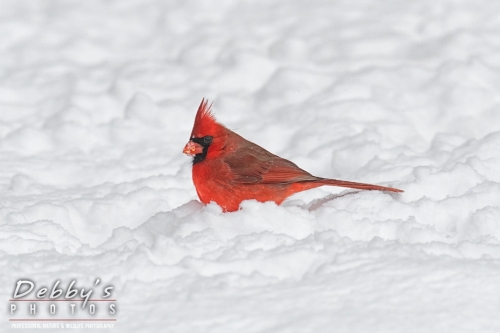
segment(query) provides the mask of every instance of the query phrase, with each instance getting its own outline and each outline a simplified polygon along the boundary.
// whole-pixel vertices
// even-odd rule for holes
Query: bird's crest
[[[203,137],[207,135],[210,135],[214,136],[216,131],[220,125],[216,122],[216,120],[211,111],[212,103],[208,106],[208,101],[203,98],[197,112],[193,128],[191,135],[191,138],[196,137]]]

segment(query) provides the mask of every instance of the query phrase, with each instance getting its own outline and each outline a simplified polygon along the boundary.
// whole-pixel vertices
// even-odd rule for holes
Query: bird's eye
[[[203,139],[204,143],[207,144],[211,144],[212,140],[212,137],[210,136],[205,136]]]

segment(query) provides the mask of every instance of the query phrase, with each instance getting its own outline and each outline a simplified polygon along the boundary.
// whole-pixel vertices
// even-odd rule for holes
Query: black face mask
[[[213,137],[211,136],[205,136],[201,138],[191,138],[190,142],[191,141],[192,141],[202,146],[203,148],[202,152],[198,154],[195,155],[193,159],[193,164],[199,163],[205,159],[208,151],[208,147],[211,145]]]

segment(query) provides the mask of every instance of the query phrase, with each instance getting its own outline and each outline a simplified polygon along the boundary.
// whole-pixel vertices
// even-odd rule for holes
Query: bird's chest
[[[216,198],[221,195],[227,195],[231,191],[233,176],[227,164],[223,163],[218,160],[207,160],[193,165],[192,174],[193,181],[201,201],[208,204],[211,201],[217,201]]]

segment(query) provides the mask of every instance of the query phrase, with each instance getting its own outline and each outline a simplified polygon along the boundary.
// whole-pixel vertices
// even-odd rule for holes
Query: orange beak
[[[199,154],[203,152],[203,147],[199,144],[192,141],[189,141],[184,148],[183,153],[187,155],[193,156]]]

